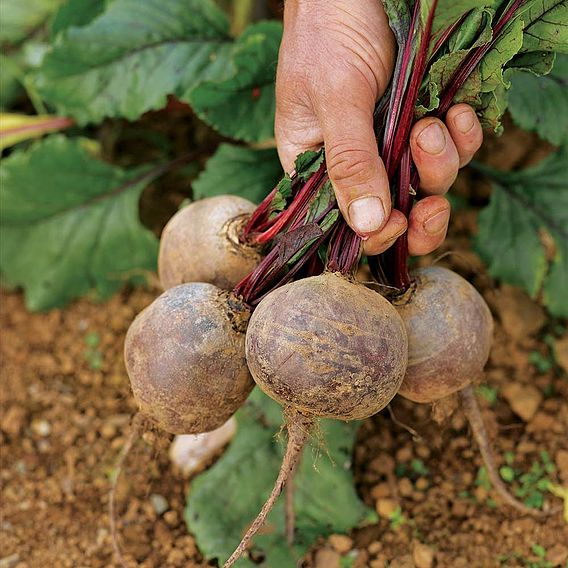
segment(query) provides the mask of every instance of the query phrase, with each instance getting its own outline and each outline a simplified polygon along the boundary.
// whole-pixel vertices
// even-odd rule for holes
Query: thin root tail
[[[117,561],[123,568],[129,568],[121,552],[117,523],[116,498],[118,482],[120,476],[124,468],[125,462],[135,442],[142,432],[144,419],[141,413],[137,413],[132,420],[131,431],[128,435],[125,443],[121,450],[114,468],[114,475],[109,494],[109,519],[110,529],[113,551]]]
[[[269,497],[263,506],[260,512],[247,531],[237,548],[223,566],[223,568],[229,568],[233,566],[245,551],[253,538],[262,526],[273,507],[276,501],[292,475],[301,456],[304,447],[308,438],[313,424],[312,420],[298,413],[294,413],[287,416],[287,424],[288,438],[287,447],[277,479]]]
[[[469,423],[474,437],[477,443],[490,481],[494,489],[505,503],[524,514],[530,515],[534,517],[542,517],[547,516],[551,513],[541,511],[528,507],[512,495],[500,477],[495,461],[494,453],[489,441],[484,422],[477,401],[473,388],[470,384],[460,392],[461,401],[464,412]]]

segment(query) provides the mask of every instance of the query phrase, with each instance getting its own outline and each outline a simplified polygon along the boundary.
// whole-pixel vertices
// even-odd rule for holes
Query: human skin
[[[474,111],[466,104],[454,105],[447,113],[444,121],[431,117],[422,119],[413,126],[410,138],[412,156],[420,177],[419,200],[411,211],[408,221],[402,213],[392,208],[388,181],[384,165],[379,155],[373,129],[373,112],[376,102],[387,88],[393,71],[396,54],[396,44],[380,0],[286,0],[284,12],[284,33],[280,49],[277,74],[275,132],[279,156],[285,171],[291,171],[298,153],[325,145],[328,171],[342,213],[349,224],[364,240],[364,253],[379,254],[388,248],[408,229],[409,254],[424,255],[436,249],[445,240],[450,214],[450,205],[444,196],[454,181],[460,168],[469,162],[482,143],[482,129]]]

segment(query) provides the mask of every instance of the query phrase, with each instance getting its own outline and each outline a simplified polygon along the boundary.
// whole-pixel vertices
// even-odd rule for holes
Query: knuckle
[[[374,164],[375,158],[372,152],[367,150],[357,149],[351,144],[345,142],[337,145],[334,145],[327,149],[327,162],[331,177],[336,184],[345,185],[349,184],[356,185],[367,183],[373,178],[376,173],[376,168]]]

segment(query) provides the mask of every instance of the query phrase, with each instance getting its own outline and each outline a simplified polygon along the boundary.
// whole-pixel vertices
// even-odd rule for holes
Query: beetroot
[[[493,333],[493,320],[487,304],[475,288],[459,275],[447,269],[439,267],[427,267],[412,272],[413,284],[406,294],[393,303],[405,324],[409,342],[408,364],[405,376],[399,391],[400,395],[416,402],[432,402],[458,391],[480,377],[489,356]]]
[[[367,418],[383,409],[397,393],[406,369],[408,343],[403,323],[393,306],[379,294],[347,279],[340,274],[329,272],[288,284],[272,292],[261,301],[250,320],[246,338],[247,361],[255,381],[264,392],[284,406],[288,436],[288,445],[273,491],[236,550],[224,566],[228,568],[236,562],[264,521],[295,468],[316,419],[322,417],[350,420]]]
[[[337,274],[326,273],[319,276],[303,279],[279,288],[267,296],[257,307],[250,320],[246,338],[247,363],[256,382],[264,392],[287,408],[291,408],[307,416],[333,418],[344,420],[362,419],[379,412],[396,394],[405,371],[407,354],[407,340],[402,321],[390,303],[378,294]]]
[[[463,278],[450,270],[439,267],[430,267],[414,271],[412,286],[394,303],[404,322],[409,338],[409,357],[407,371],[399,391],[400,395],[416,402],[431,403],[458,392],[474,437],[478,445],[490,480],[496,491],[506,503],[524,513],[538,516],[543,514],[526,506],[511,495],[499,475],[480,410],[471,384],[479,378],[488,359],[493,335],[493,321],[490,311],[481,295]]]
[[[244,349],[246,322],[250,313],[235,297],[210,284],[192,282],[169,289],[138,315],[128,331],[125,344],[125,361],[133,392],[142,413],[151,419],[161,428],[171,433],[186,434],[206,432],[221,427],[244,402],[254,385],[246,364]]]
[[[182,209],[173,216],[165,227],[161,237],[159,256],[159,275],[162,286],[166,289],[183,283],[196,282],[204,282],[213,284],[225,290],[230,290],[243,278],[256,267],[261,257],[257,247],[240,243],[240,233],[255,207],[253,203],[243,198],[230,195],[224,195],[197,201]]]

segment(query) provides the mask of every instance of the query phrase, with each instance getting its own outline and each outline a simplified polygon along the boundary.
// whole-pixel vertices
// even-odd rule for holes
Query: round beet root
[[[413,271],[414,286],[407,294],[394,304],[406,327],[409,343],[408,367],[398,394],[416,402],[432,402],[462,389],[480,376],[489,356],[493,333],[493,320],[488,306],[475,288],[459,275],[447,269],[439,267],[429,267]]]
[[[407,356],[407,338],[403,323],[392,305],[377,293],[336,274],[327,273],[293,282],[275,290],[260,302],[249,322],[246,340],[247,361],[253,377],[262,390],[286,407],[312,417],[327,417],[345,420],[362,419],[377,413],[387,405],[397,392],[405,372]]]
[[[128,330],[125,345],[125,361],[134,396],[143,414],[150,418],[166,431],[178,434],[192,434],[213,430],[221,426],[244,402],[254,385],[246,364],[244,348],[246,322],[249,313],[233,296],[210,284],[192,282],[169,289],[138,315]]]
[[[237,196],[226,195],[199,200],[180,210],[172,217],[164,229],[161,236],[158,264],[160,281],[165,290],[187,282],[205,282],[213,284],[225,290],[230,290],[257,266],[260,260],[260,254],[255,247],[244,245],[239,242],[239,232],[248,217],[256,208],[252,202]]]

